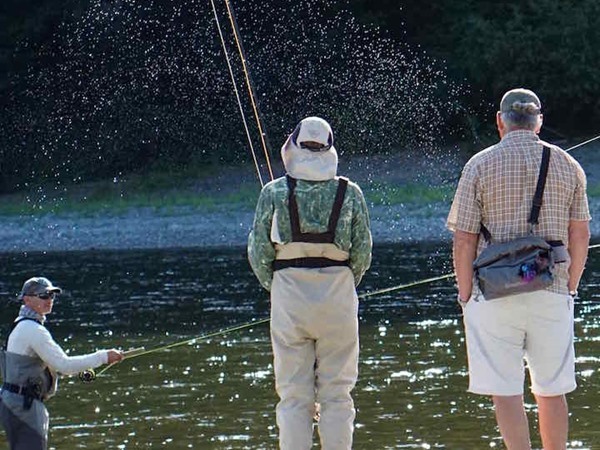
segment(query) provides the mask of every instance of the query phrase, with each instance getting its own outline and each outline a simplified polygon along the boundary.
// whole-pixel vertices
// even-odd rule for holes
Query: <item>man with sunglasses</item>
[[[6,432],[10,450],[35,450],[47,448],[47,441],[49,418],[44,402],[56,393],[58,378],[58,373],[67,374],[75,374],[81,371],[123,360],[123,354],[116,350],[100,350],[89,354],[77,356],[68,356],[54,340],[49,332],[44,326],[46,315],[52,312],[53,304],[56,295],[62,292],[61,288],[53,285],[47,278],[35,277],[25,282],[18,298],[23,304],[8,336],[4,348],[0,352],[0,368],[3,382],[0,394],[0,420]]]
[[[322,450],[351,450],[355,411],[351,393],[358,377],[358,302],[356,287],[370,265],[372,244],[367,206],[360,188],[345,178],[336,176],[338,161],[331,128],[325,120],[317,117],[309,117],[301,121],[282,147],[281,153],[287,175],[267,184],[261,192],[248,245],[249,261],[260,283],[271,292],[271,335],[274,357],[275,384],[280,400],[276,409],[280,448],[284,450],[307,450],[312,448],[313,418],[316,412],[315,403],[320,405],[319,433]]]

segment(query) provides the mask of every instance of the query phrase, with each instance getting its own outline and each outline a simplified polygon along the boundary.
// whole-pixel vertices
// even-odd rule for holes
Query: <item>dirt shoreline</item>
[[[253,211],[228,209],[206,213],[181,208],[177,212],[162,216],[150,210],[134,210],[122,215],[85,217],[74,215],[61,216],[49,215],[34,217],[3,217],[0,222],[0,252],[55,252],[59,251],[149,249],[191,247],[245,247],[253,218]],[[371,209],[372,232],[375,244],[401,242],[444,241],[451,238],[444,225],[445,216],[441,214],[431,214],[431,208],[415,213],[423,217],[412,216],[409,208],[401,206],[377,207]]]

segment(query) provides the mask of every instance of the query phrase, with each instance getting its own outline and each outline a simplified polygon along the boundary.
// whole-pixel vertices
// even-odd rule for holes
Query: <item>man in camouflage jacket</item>
[[[248,245],[248,257],[253,270],[263,287],[271,292],[271,337],[273,348],[276,389],[280,399],[276,409],[280,448],[286,450],[309,450],[312,446],[312,421],[315,414],[315,402],[320,404],[319,432],[322,449],[351,449],[355,411],[351,394],[358,375],[358,302],[356,288],[371,262],[372,241],[367,206],[360,188],[354,183],[337,176],[337,154],[333,145],[333,133],[328,123],[317,117],[309,117],[300,122],[280,151],[288,175],[268,183],[261,192]]]

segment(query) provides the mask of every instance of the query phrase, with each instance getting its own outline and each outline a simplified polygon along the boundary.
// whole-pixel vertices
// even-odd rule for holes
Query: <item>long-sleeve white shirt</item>
[[[7,345],[7,351],[18,354],[34,357],[38,357],[44,361],[53,371],[64,374],[75,374],[84,370],[97,367],[108,362],[108,350],[100,350],[90,354],[74,356],[68,356],[58,344],[54,340],[48,330],[43,326],[32,320],[22,320],[15,328],[10,335]]]

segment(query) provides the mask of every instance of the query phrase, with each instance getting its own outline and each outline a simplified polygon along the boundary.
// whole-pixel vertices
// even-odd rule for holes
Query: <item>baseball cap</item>
[[[538,115],[541,111],[541,103],[537,95],[533,91],[522,88],[518,88],[507,91],[502,98],[500,105],[500,113],[506,113],[515,112],[520,114],[529,115]]]
[[[316,149],[313,147],[308,149],[315,151],[327,151],[333,146],[333,133],[331,127],[324,119],[317,117],[307,117],[300,122],[296,127],[291,137],[294,144],[300,148],[304,148],[302,143],[307,142],[315,142],[322,145],[322,147]]]
[[[31,296],[40,294],[53,292],[60,293],[62,292],[62,289],[58,287],[53,285],[47,278],[41,277],[34,277],[26,280],[19,295],[17,299],[22,300],[24,296]]]

